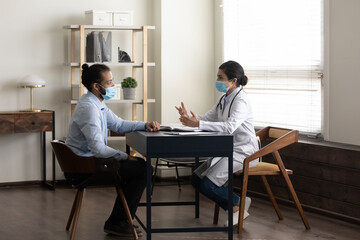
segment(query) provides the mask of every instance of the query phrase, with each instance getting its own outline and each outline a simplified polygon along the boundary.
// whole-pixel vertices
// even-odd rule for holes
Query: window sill
[[[320,146],[336,148],[342,149],[355,151],[359,151],[360,153],[360,147],[359,145],[355,145],[342,143],[327,141],[326,141],[321,137],[309,137],[309,136],[305,134],[299,133],[299,141],[297,142],[304,144],[308,144]],[[254,127],[256,132],[262,129],[263,128],[258,127]]]
[[[315,138],[311,138],[305,135],[301,135],[300,133],[299,138],[299,143],[316,145],[321,146],[336,148],[350,150],[356,151],[360,151],[360,146],[356,145],[347,144],[334,142],[326,141],[322,138],[321,137]]]

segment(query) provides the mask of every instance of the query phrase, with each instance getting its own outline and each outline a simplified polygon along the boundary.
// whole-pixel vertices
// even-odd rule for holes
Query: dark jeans
[[[120,162],[119,174],[122,178],[124,182],[123,189],[124,193],[132,218],[134,218],[140,200],[144,190],[146,186],[146,162],[141,158],[137,158],[137,161],[129,160],[125,160]],[[117,196],[111,215],[107,221],[113,224],[117,224],[122,221],[126,221],[126,216],[121,200],[119,196]]]
[[[124,160],[120,161],[120,167],[118,172],[121,177],[123,181],[123,190],[132,218],[134,218],[140,200],[144,190],[146,186],[146,162],[141,158],[137,158],[137,161],[133,160]],[[123,221],[127,219],[120,196],[117,196],[113,209],[110,216],[107,221],[112,224],[118,224]],[[77,174],[65,174],[66,179],[70,181],[73,184],[77,184],[81,182],[85,179],[91,175]]]
[[[191,184],[192,184],[194,188],[207,197],[212,200],[225,210],[228,210],[228,188],[227,186],[223,186],[219,187],[210,180],[209,178],[205,177],[201,180],[194,172],[191,177]],[[231,208],[237,204],[239,200],[239,196],[233,193],[233,200],[232,198],[233,206],[232,205]]]

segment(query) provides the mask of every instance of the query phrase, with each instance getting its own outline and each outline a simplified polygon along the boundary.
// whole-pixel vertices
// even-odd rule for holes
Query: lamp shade
[[[17,81],[17,86],[20,87],[45,87],[46,81],[39,77],[35,75],[27,75],[21,79]]]
[[[46,81],[35,75],[28,75],[17,81],[17,87],[20,88],[30,88],[30,109],[25,110],[21,110],[21,111],[30,112],[41,112],[41,110],[33,108],[33,88],[38,88],[45,87]]]

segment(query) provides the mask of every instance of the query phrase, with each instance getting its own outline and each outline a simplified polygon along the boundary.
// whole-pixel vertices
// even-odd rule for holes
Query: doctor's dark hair
[[[100,84],[103,79],[103,72],[110,71],[110,68],[107,66],[103,64],[95,64],[89,67],[89,65],[87,64],[83,64],[82,67],[82,73],[81,80],[82,78],[82,83],[91,93],[92,89],[92,85],[94,82]]]
[[[224,72],[228,79],[229,80],[236,78],[237,80],[236,84],[238,88],[240,86],[244,86],[248,83],[248,79],[247,77],[244,73],[243,67],[238,63],[234,61],[228,61],[220,65],[219,69],[220,69]]]

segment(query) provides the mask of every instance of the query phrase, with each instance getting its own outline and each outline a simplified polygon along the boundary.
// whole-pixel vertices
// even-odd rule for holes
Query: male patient
[[[103,101],[115,97],[116,89],[113,82],[113,77],[110,68],[102,64],[95,64],[90,67],[86,63],[82,67],[82,84],[87,88],[88,92],[82,96],[77,105],[74,112],[70,123],[68,136],[65,143],[77,154],[83,156],[93,156],[101,158],[108,158],[112,157],[122,162],[119,172],[125,183],[123,187],[124,193],[133,219],[146,184],[146,165],[144,159],[133,157],[121,151],[107,146],[107,128],[118,133],[125,133],[140,130],[157,131],[161,128],[159,122],[150,122],[126,121],[116,116],[106,105]],[[132,236],[130,226],[126,220],[126,216],[119,195],[116,199],[111,215],[104,224],[104,232],[121,236]],[[65,174],[66,178],[71,181],[78,181],[85,176],[81,175]],[[138,234],[141,234],[141,230],[137,229]]]

